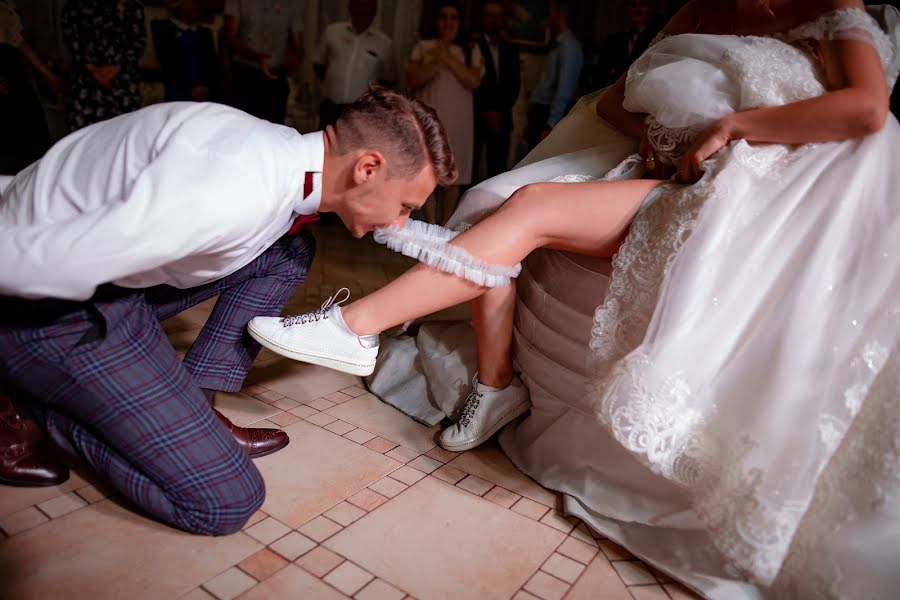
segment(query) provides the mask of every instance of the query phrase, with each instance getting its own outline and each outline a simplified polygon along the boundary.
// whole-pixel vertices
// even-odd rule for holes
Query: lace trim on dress
[[[390,249],[420,261],[436,269],[467,280],[480,286],[489,287],[497,287],[508,285],[511,279],[517,278],[521,270],[521,264],[510,266],[489,264],[472,255],[462,247],[449,244],[459,233],[440,226],[413,220],[409,220],[404,228],[393,226],[375,229],[374,241],[387,245]]]
[[[811,39],[846,40],[862,41],[874,45],[891,88],[896,81],[899,67],[894,60],[895,49],[890,38],[882,29],[874,18],[863,9],[857,8],[846,8],[828,12],[816,19],[783,33],[772,36],[788,43]]]

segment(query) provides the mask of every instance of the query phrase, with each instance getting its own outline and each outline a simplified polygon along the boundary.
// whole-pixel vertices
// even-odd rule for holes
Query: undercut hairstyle
[[[384,154],[387,159],[389,177],[409,180],[416,176],[427,165],[431,166],[439,185],[444,186],[450,185],[457,179],[458,172],[450,145],[443,126],[434,110],[420,101],[395,91],[372,85],[368,90],[354,102],[346,107],[335,126],[337,137],[337,152],[342,155],[355,150],[376,150]]]

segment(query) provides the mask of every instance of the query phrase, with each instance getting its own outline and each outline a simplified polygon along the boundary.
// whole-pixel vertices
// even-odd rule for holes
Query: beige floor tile
[[[572,587],[565,600],[631,600],[631,596],[628,590],[610,563],[602,554],[598,554],[595,558],[586,568],[579,579]]]
[[[294,423],[300,420],[300,417],[297,416],[288,412],[283,412],[268,418],[267,420],[274,423],[280,427],[285,427]]]
[[[400,445],[385,453],[388,456],[403,463],[407,463],[420,455],[420,452],[401,445]]]
[[[353,386],[348,388],[341,390],[341,392],[351,397],[356,397],[367,393],[367,391],[361,387],[357,386]]]
[[[512,510],[535,520],[540,520],[549,509],[544,505],[523,497],[515,504],[511,508]]]
[[[249,557],[238,563],[238,567],[259,581],[263,581],[273,575],[281,569],[288,565],[289,561],[273,551],[266,548],[255,553]]]
[[[645,565],[638,561],[615,561],[611,563],[626,586],[656,584],[656,579]]]
[[[702,600],[702,597],[687,588],[681,584],[677,583],[672,584],[666,584],[663,586],[666,591],[672,600]]]
[[[350,375],[315,365],[306,364],[286,359],[282,359],[260,367],[255,367],[250,371],[254,382],[283,395],[304,404],[360,382],[358,378]]]
[[[457,486],[465,490],[478,496],[484,495],[487,492],[493,487],[494,487],[492,483],[478,477],[470,475],[460,481]]]
[[[524,590],[519,590],[512,598],[512,600],[540,600],[538,597],[531,593]]]
[[[554,553],[542,566],[542,570],[570,584],[574,583],[586,567],[582,564],[558,553]]]
[[[670,600],[669,596],[661,585],[646,585],[642,586],[629,587],[629,591],[635,600]]]
[[[289,526],[295,528],[396,469],[400,465],[395,461],[301,420],[285,428],[292,441],[285,449],[254,461],[264,476],[267,487],[267,497],[262,510]]]
[[[570,535],[581,541],[599,548],[597,539],[591,534],[588,527],[582,522],[572,531]]]
[[[569,584],[542,571],[537,571],[525,585],[524,589],[534,594],[543,600],[560,600],[570,588]]]
[[[460,452],[452,452],[436,446],[427,452],[425,456],[436,460],[442,463],[447,463],[460,455]]]
[[[193,590],[185,595],[180,597],[179,600],[215,600],[215,596],[214,596],[201,587]]]
[[[433,472],[432,475],[441,480],[454,485],[467,476],[465,472],[448,465],[444,465]]]
[[[380,453],[386,453],[397,447],[396,443],[381,437],[377,437],[362,444],[369,448]]]
[[[232,567],[208,582],[204,584],[204,588],[220,600],[232,600],[256,585],[257,581],[236,567]]]
[[[369,489],[389,498],[392,498],[407,489],[407,485],[400,482],[389,477],[385,477],[385,478],[375,482],[369,486]]]
[[[325,546],[349,558],[368,571],[396,584],[416,597],[430,599],[467,597],[490,599],[511,597],[563,539],[561,533],[529,520],[433,478],[426,478],[325,542]]]
[[[255,397],[264,402],[271,404],[285,398],[285,396],[279,392],[272,390],[265,389],[267,390],[254,394]]]
[[[196,536],[179,531],[143,517],[109,500],[104,500],[16,536],[0,545],[0,581],[4,582],[6,599],[54,597],[63,589],[72,598],[99,597],[139,599],[174,598],[189,592],[261,548],[260,544],[243,533],[222,537]]]
[[[290,531],[290,527],[288,527],[274,518],[269,517],[244,530],[249,535],[266,546],[285,535]]]
[[[598,540],[598,544],[602,552],[610,561],[631,560],[635,558],[628,550],[610,540]]]
[[[110,491],[104,486],[89,485],[78,489],[76,492],[80,498],[89,504],[92,504],[100,501],[106,498]]]
[[[52,519],[57,518],[84,507],[89,504],[74,492],[70,492],[67,494],[38,504],[38,508]]]
[[[342,436],[347,433],[356,429],[355,425],[339,420],[337,420],[324,426],[325,429],[334,433]]]
[[[648,568],[655,577],[659,583],[663,584],[670,583],[676,583],[676,581],[665,573],[648,564]]]
[[[374,579],[373,575],[349,561],[345,561],[324,577],[324,581],[341,591],[349,596],[353,595]]]
[[[556,510],[550,510],[541,520],[541,522],[565,533],[571,532],[577,524],[577,520],[572,517],[567,517],[562,513]]]
[[[598,551],[597,547],[586,543],[574,537],[568,537],[556,551],[583,564],[589,564]]]
[[[515,493],[550,507],[555,507],[557,494],[544,488],[517,469],[502,452],[496,442],[492,441],[475,449],[463,453],[448,464],[454,467],[503,487]]]
[[[361,428],[357,428],[345,434],[344,437],[362,445],[374,439],[379,436],[377,436]]]
[[[337,418],[327,413],[321,412],[317,412],[306,419],[307,421],[315,425],[320,427],[324,427],[338,420]]]
[[[295,563],[318,577],[323,577],[332,570],[344,561],[344,558],[324,547],[320,546],[305,554],[296,561]]]
[[[326,517],[345,527],[365,515],[366,511],[346,501],[340,503],[325,513]]]
[[[312,416],[319,413],[316,410],[304,405],[303,405],[289,411],[289,413],[294,415],[300,418],[307,419]]]
[[[373,510],[388,500],[385,496],[366,488],[349,497],[347,501],[356,506],[366,511],[370,511]]]
[[[241,600],[305,599],[314,600],[340,600],[346,597],[318,579],[294,565],[289,565],[268,579],[240,597]]]
[[[509,491],[499,486],[495,486],[484,495],[484,498],[506,508],[509,508],[519,500],[520,496]]]
[[[429,474],[441,467],[444,463],[424,455],[416,458],[409,462],[408,465],[413,468],[424,473]]]
[[[271,544],[269,548],[276,552],[288,560],[293,561],[312,549],[318,544],[316,542],[295,531],[288,534]]]
[[[353,597],[357,600],[403,600],[406,596],[405,592],[398,589],[382,579],[374,579]]]
[[[35,507],[31,506],[11,514],[0,517],[0,526],[6,534],[12,536],[47,522],[49,518]]]
[[[72,471],[69,480],[58,486],[34,488],[3,486],[0,496],[0,517],[16,513],[26,508],[60,496],[85,486],[88,482],[76,472]]]
[[[378,436],[385,438],[412,449],[416,450],[419,455],[435,447],[434,438],[436,433],[440,430],[439,426],[429,428],[413,420],[371,394],[364,394],[351,400],[328,409],[330,414]]]
[[[300,533],[320,543],[342,529],[341,525],[323,516],[320,516],[313,519],[298,529]]]
[[[271,405],[284,411],[287,411],[302,405],[298,401],[286,397],[271,403]]]
[[[344,393],[339,391],[327,395],[323,398],[337,405],[346,402],[355,397]]]
[[[200,332],[200,328],[192,328],[174,331],[166,336],[168,340],[176,351],[177,352],[187,352],[195,341]]]
[[[331,408],[335,406],[335,404],[323,398],[318,398],[306,404],[310,407],[320,411],[324,411]]]
[[[214,407],[236,425],[243,427],[278,414],[281,410],[259,400],[240,393],[217,392],[214,398]]]
[[[245,524],[242,529],[245,531],[254,525],[263,520],[269,516],[263,511],[258,509],[248,520]]]
[[[398,469],[390,474],[390,477],[399,481],[407,485],[412,485],[426,476],[425,474],[407,465]]]

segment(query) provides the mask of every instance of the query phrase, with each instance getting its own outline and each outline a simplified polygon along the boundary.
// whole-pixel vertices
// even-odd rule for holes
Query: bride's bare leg
[[[488,263],[510,265],[520,262],[535,248],[548,247],[596,256],[612,256],[619,247],[638,208],[650,190],[661,182],[655,180],[632,180],[628,181],[579,183],[544,183],[528,185],[520,189],[495,213],[454,239],[452,243],[463,247],[470,253]],[[481,296],[488,290],[455,276],[418,264],[389,284],[364,298],[343,308],[343,317],[348,326],[359,335],[378,333],[396,325]]]
[[[476,337],[478,377],[482,384],[501,389],[509,385],[513,375],[511,352],[512,335],[515,303],[516,297],[514,284],[491,289],[471,301],[472,319]]]

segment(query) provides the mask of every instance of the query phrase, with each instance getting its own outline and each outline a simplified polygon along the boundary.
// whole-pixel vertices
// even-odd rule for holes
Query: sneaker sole
[[[438,442],[441,447],[448,451],[461,452],[474,448],[482,444],[503,427],[507,424],[530,410],[531,404],[530,399],[524,401],[506,413],[490,428],[480,436],[472,440],[455,444],[449,443],[445,443],[439,438]]]
[[[375,364],[359,364],[324,356],[299,352],[282,346],[268,338],[254,328],[251,321],[247,326],[248,334],[263,346],[279,355],[301,362],[317,365],[358,376],[367,376],[373,373]]]

